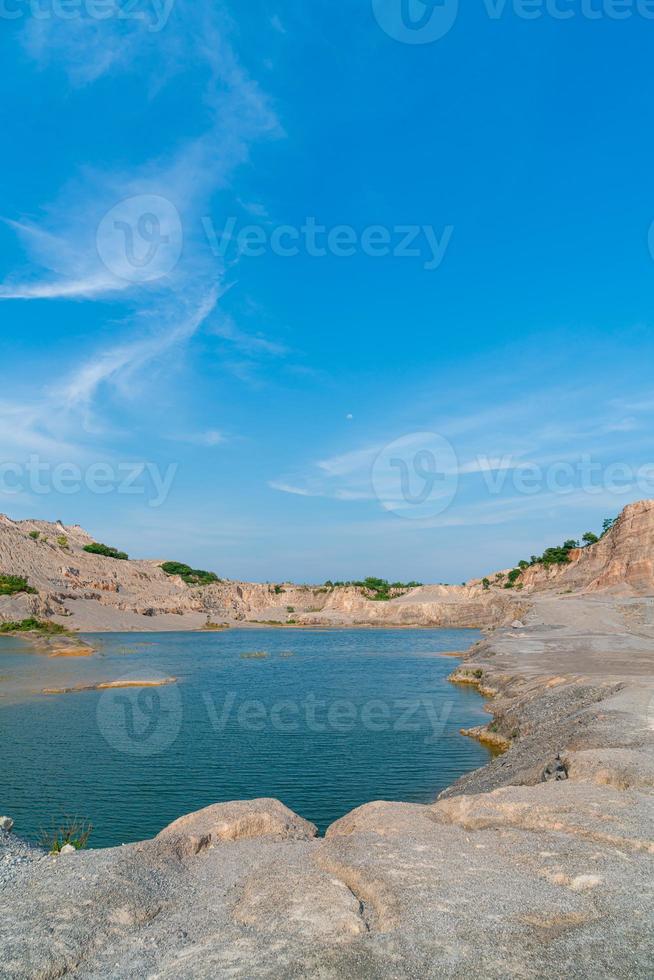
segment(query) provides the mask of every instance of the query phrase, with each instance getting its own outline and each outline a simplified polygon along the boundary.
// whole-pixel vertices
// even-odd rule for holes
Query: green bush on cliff
[[[11,621],[0,623],[0,633],[31,632],[37,632],[56,635],[63,634],[67,632],[65,628],[59,624],[49,621],[43,621],[32,617],[21,621]]]
[[[102,556],[118,560],[128,560],[129,558],[128,554],[101,543],[93,543],[83,547],[83,550],[88,553]]]
[[[572,550],[572,546],[568,547],[565,545],[557,547],[551,547],[545,550],[538,562],[546,567],[558,564],[564,564],[570,562],[569,552]]]
[[[522,573],[522,569],[519,567],[513,569],[508,573],[506,585],[505,583],[504,588],[506,589],[510,589],[514,587],[517,581]]]
[[[369,577],[361,581],[353,582],[352,585],[361,588],[367,592],[373,594],[369,597],[374,601],[389,601],[395,594],[419,587],[422,583],[414,582],[405,583],[399,582],[389,583],[387,580],[375,577]]]
[[[181,577],[186,584],[192,586],[203,586],[221,581],[215,573],[198,569],[194,569],[187,565],[182,563],[169,561],[161,565],[162,570],[168,575]]]
[[[21,593],[36,594],[37,590],[30,586],[26,578],[19,576],[2,574],[0,577],[0,595],[13,595]]]

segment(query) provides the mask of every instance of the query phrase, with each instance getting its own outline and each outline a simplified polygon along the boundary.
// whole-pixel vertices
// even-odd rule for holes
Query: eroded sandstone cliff
[[[86,630],[125,630],[200,629],[209,622],[230,624],[291,623],[299,625],[406,625],[456,627],[488,626],[501,623],[521,612],[515,607],[515,598],[497,589],[487,593],[481,586],[424,586],[388,601],[375,601],[355,587],[298,586],[288,583],[273,585],[226,580],[200,587],[188,586],[180,577],[167,575],[161,568],[162,561],[142,560],[121,561],[84,552],[84,546],[94,541],[83,528],[39,521],[15,521],[0,515],[0,573],[26,577],[38,594],[0,597],[0,620],[14,620],[32,617],[52,619],[71,628]]]
[[[189,586],[178,576],[168,576],[161,568],[162,561],[144,560],[120,561],[87,553],[82,549],[94,540],[83,528],[39,521],[15,521],[0,515],[0,573],[25,576],[38,594],[0,597],[0,620],[14,620],[32,616],[54,620],[69,627],[84,630],[139,630],[200,629],[208,622],[229,624],[268,623],[325,626],[369,625],[385,626],[490,627],[522,618],[534,593],[596,592],[606,590],[629,596],[654,593],[654,500],[645,500],[626,507],[612,528],[597,544],[570,552],[570,563],[548,567],[536,565],[523,572],[516,589],[504,589],[505,579],[484,588],[481,578],[462,586],[426,585],[387,601],[376,601],[359,588],[260,584],[226,580],[202,587]]]

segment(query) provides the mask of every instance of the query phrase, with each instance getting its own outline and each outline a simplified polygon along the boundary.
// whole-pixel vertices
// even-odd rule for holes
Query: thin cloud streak
[[[181,323],[152,337],[110,349],[101,353],[81,367],[56,393],[61,397],[68,409],[80,404],[88,404],[101,384],[114,380],[124,369],[132,372],[144,367],[150,362],[193,337],[215,308],[219,297],[219,290],[215,287],[204,298],[195,312]]]

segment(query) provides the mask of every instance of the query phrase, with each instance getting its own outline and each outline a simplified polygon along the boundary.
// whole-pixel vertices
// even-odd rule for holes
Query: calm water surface
[[[0,811],[15,818],[17,832],[33,839],[62,814],[77,814],[93,822],[92,846],[108,846],[151,837],[176,817],[219,801],[274,796],[323,829],[357,805],[376,799],[428,802],[462,773],[485,764],[489,757],[483,746],[459,735],[459,729],[488,721],[481,698],[471,689],[450,685],[446,679],[456,662],[437,653],[469,647],[480,635],[470,630],[271,630],[204,633],[86,635],[100,652],[86,660],[57,660],[33,653],[24,641],[0,637]],[[161,688],[93,691],[45,697],[41,688],[119,679],[177,677],[179,683]]]

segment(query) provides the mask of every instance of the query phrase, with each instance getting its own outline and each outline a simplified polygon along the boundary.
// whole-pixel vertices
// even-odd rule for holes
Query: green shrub
[[[102,556],[118,560],[128,560],[129,558],[128,554],[101,543],[92,543],[83,547],[83,550],[88,553]]]
[[[510,589],[514,587],[518,579],[522,573],[522,568],[515,568],[509,572],[507,577],[507,581],[503,588]]]
[[[488,590],[490,587],[490,580],[486,577],[482,579],[482,585],[484,590]]]
[[[63,634],[67,632],[65,628],[59,624],[49,621],[43,621],[32,617],[21,621],[11,621],[0,623],[0,633],[29,632],[38,632],[47,634],[58,635]]]
[[[185,584],[192,586],[204,586],[221,581],[215,573],[197,569],[193,569],[189,566],[185,564],[177,562],[166,562],[161,565],[162,570],[168,575],[181,577]]]
[[[521,571],[530,566],[541,565],[547,567],[559,564],[566,564],[570,562],[570,552],[580,547],[580,542],[573,539],[568,539],[560,546],[547,547],[541,556],[532,555],[530,562],[520,561],[518,567]],[[586,532],[583,536],[583,541],[587,544],[592,544],[599,540],[592,532]],[[612,523],[605,521],[605,527],[608,523],[612,527]],[[606,533],[607,527],[603,533]]]
[[[58,546],[64,549],[69,549],[69,542],[67,536],[63,535],[59,535],[56,540]]]
[[[27,579],[21,576],[7,575],[0,575],[0,595],[12,595],[20,593],[36,594],[37,590],[30,586]]]
[[[368,598],[378,601],[387,601],[393,598],[392,592],[399,593],[420,587],[423,583],[415,581],[406,583],[398,582],[389,583],[386,579],[375,577],[368,577],[363,580],[341,581],[327,581],[323,589],[314,590],[315,593],[326,592],[336,588],[356,587],[373,594]]]
[[[276,595],[283,594],[285,591],[282,586],[277,584],[278,585],[275,585],[273,590]]]
[[[29,537],[35,541],[39,539],[40,535],[39,531],[34,530],[30,532],[29,533]]]
[[[423,583],[413,581],[407,583],[397,582],[389,583],[387,580],[376,577],[368,577],[362,581],[355,581],[345,584],[361,588],[365,591],[372,594],[369,598],[374,601],[388,601],[393,597],[393,593],[402,593],[418,587]]]
[[[540,563],[547,567],[557,564],[565,564],[570,562],[569,551],[573,549],[563,546],[558,547],[551,547],[545,550],[540,559]]]

